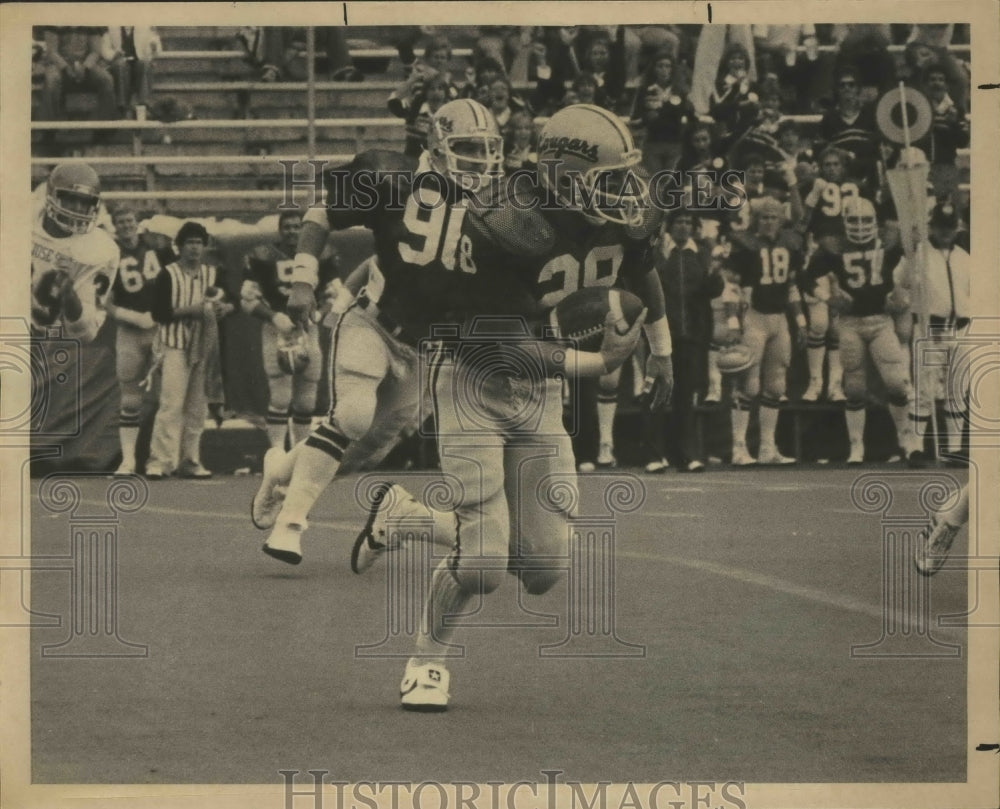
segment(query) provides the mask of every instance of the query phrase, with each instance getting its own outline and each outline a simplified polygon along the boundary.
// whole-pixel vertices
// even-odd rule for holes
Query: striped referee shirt
[[[205,289],[216,284],[216,267],[209,265],[201,264],[196,274],[182,269],[177,262],[167,265],[156,277],[153,294],[152,315],[155,321],[160,324],[159,335],[162,345],[169,348],[186,349],[190,343],[195,321],[190,318],[175,318],[174,313],[179,308],[201,303],[205,297]]]

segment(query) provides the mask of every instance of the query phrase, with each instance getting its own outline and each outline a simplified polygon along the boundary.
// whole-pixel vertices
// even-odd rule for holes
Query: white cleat
[[[393,487],[391,483],[384,483],[374,492],[372,504],[366,524],[355,540],[352,550],[350,563],[352,571],[356,574],[362,574],[374,565],[387,551],[394,550],[399,547],[398,534],[392,547],[388,528],[388,516],[396,497],[388,496]]]
[[[796,458],[784,456],[776,449],[766,451],[761,452],[757,462],[763,465],[783,465],[794,464],[798,461]]]
[[[831,381],[829,385],[827,396],[827,400],[831,402],[846,402],[846,396],[843,390],[841,383],[837,382]]]
[[[286,491],[285,487],[279,484],[274,468],[277,462],[279,454],[284,455],[283,449],[273,447],[266,451],[263,460],[263,472],[261,484],[251,502],[251,519],[254,526],[260,530],[268,530],[274,526],[277,516],[281,509]]]
[[[757,465],[757,460],[748,451],[745,447],[734,447],[732,455],[731,464],[734,466],[744,467],[748,466]]]
[[[853,465],[858,465],[863,463],[864,459],[864,450],[862,445],[858,444],[851,444],[850,453],[846,464]]]
[[[952,526],[945,522],[936,515],[932,518],[931,523],[918,537],[914,560],[918,572],[925,576],[930,576],[936,573],[944,564],[960,527]]]
[[[578,464],[578,471],[585,474],[594,472],[597,469],[594,463],[590,461],[585,461]]]
[[[130,462],[123,460],[119,467],[114,471],[113,476],[129,476],[135,474],[135,466],[134,462]]]
[[[301,538],[306,526],[303,524],[277,523],[262,548],[267,555],[289,564],[297,565],[302,561]]]
[[[411,711],[438,712],[447,710],[449,695],[448,691],[450,675],[444,666],[433,663],[415,665],[408,661],[400,687],[400,698],[403,709]]]
[[[822,380],[811,379],[806,390],[801,397],[801,401],[806,402],[817,402],[822,392]]]

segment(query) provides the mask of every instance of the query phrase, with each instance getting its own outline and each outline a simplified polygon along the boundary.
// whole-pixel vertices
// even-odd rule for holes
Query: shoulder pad
[[[554,247],[556,236],[555,231],[542,214],[535,210],[523,210],[511,205],[500,205],[493,207],[470,209],[467,218],[471,225],[489,241],[500,249],[513,255],[535,257],[544,255]]]

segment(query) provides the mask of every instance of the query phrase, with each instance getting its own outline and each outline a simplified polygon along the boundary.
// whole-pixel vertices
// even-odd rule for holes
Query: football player
[[[119,259],[119,249],[109,234],[95,227],[100,205],[100,180],[93,168],[83,163],[63,163],[53,169],[46,182],[44,204],[35,216],[32,234],[31,278],[33,331],[42,336],[52,327],[61,327],[65,336],[89,342],[95,338],[106,316],[102,303],[116,275]]]
[[[871,201],[861,196],[850,196],[841,203],[847,249],[837,254],[821,248],[813,254],[807,269],[807,283],[817,297],[824,298],[828,293],[830,308],[840,312],[840,340],[846,398],[846,416],[850,446],[849,464],[861,463],[864,458],[865,399],[866,395],[866,358],[870,359],[886,388],[889,409],[896,428],[899,446],[912,466],[923,465],[923,454],[908,415],[912,392],[908,362],[895,333],[892,311],[904,311],[908,303],[900,290],[894,289],[893,271],[903,254],[900,245],[886,245],[880,235],[875,207]],[[829,281],[829,293],[815,283],[825,278]]]
[[[502,140],[497,125],[484,106],[465,98],[442,105],[431,122],[427,150],[419,159],[384,151],[369,151],[325,175],[326,207],[308,211],[299,240],[287,311],[292,320],[300,320],[313,308],[319,255],[330,231],[363,224],[373,231],[377,261],[367,263],[368,279],[347,282],[356,299],[337,321],[333,336],[330,417],[288,454],[272,449],[265,456],[263,482],[252,503],[253,521],[259,527],[273,527],[263,549],[269,555],[292,564],[301,561],[301,538],[310,508],[336,474],[379,462],[427,410],[419,405],[428,392],[421,389],[417,347],[439,323],[462,323],[469,311],[516,315],[540,312],[527,282],[534,276],[519,277],[519,271],[550,250],[552,231],[539,216],[508,205],[478,209],[467,190],[488,192],[502,165]],[[576,359],[603,371],[606,364],[596,351]],[[554,349],[548,356],[551,365],[563,367]],[[280,488],[288,483],[282,502]]]
[[[754,232],[735,237],[728,261],[729,268],[739,279],[746,305],[742,326],[744,343],[750,348],[755,363],[743,374],[741,390],[734,395],[732,417],[733,445],[732,464],[745,467],[758,462],[765,464],[794,464],[795,459],[781,455],[775,446],[779,404],[786,398],[787,371],[791,358],[791,340],[786,313],[789,309],[795,320],[800,339],[804,337],[806,324],[796,279],[802,269],[804,257],[801,241],[797,234],[783,228],[784,206],[773,197],[762,197],[750,203]],[[760,446],[758,460],[747,451],[746,436],[752,404],[759,400]]]
[[[140,236],[135,211],[125,206],[116,209],[111,216],[120,253],[118,270],[105,305],[106,312],[116,323],[116,373],[120,390],[119,433],[123,459],[115,475],[134,474],[136,466],[135,454],[143,397],[142,384],[152,365],[157,328],[152,315],[154,281],[162,268],[173,261],[172,251],[166,250],[160,254],[148,247]]]
[[[352,550],[352,569],[366,571],[383,552],[398,547],[398,535],[390,535],[389,520],[431,519],[433,541],[452,548],[434,572],[414,655],[407,663],[400,691],[403,708],[414,710],[446,710],[450,676],[443,659],[454,625],[448,617],[462,612],[471,599],[498,588],[505,568],[518,577],[527,594],[545,594],[562,575],[552,558],[564,557],[574,496],[560,497],[555,490],[576,491],[576,477],[571,443],[562,423],[562,393],[560,381],[539,375],[486,374],[492,357],[487,354],[485,370],[472,360],[436,364],[432,372],[443,474],[459,482],[451,513],[428,509],[399,486],[386,484]],[[621,275],[643,296],[650,322],[644,327],[652,349],[644,382],[655,407],[668,399],[672,382],[670,338],[659,279],[652,265],[660,215],[649,204],[647,187],[639,169],[641,157],[627,128],[613,114],[592,105],[572,105],[554,114],[544,126],[539,143],[538,178],[542,187],[541,208],[555,238],[543,260],[535,264],[535,297],[546,308],[583,287],[613,286]],[[465,429],[462,418],[465,392],[484,402],[476,430]]]
[[[241,307],[243,311],[262,321],[261,344],[264,368],[268,381],[269,397],[266,430],[271,447],[284,447],[286,433],[290,433],[292,446],[309,435],[321,371],[322,354],[319,343],[318,327],[311,319],[302,324],[294,323],[285,311],[291,287],[295,253],[302,224],[302,214],[297,210],[285,210],[278,217],[278,242],[256,246],[245,258],[243,283],[241,289]],[[336,265],[331,261],[322,259],[319,263],[319,282],[317,293],[325,294],[336,273]]]
[[[863,178],[848,178],[848,170],[851,165],[851,155],[842,149],[830,145],[820,156],[820,173],[805,199],[803,222],[815,245],[833,254],[842,252],[844,237],[842,206],[845,199],[855,196],[864,196],[872,200],[872,194]],[[831,317],[827,302],[807,292],[804,296],[808,317],[807,354],[809,382],[802,401],[813,402],[818,400],[823,389],[823,362],[827,359],[829,376],[826,399],[836,402],[844,401],[842,369],[839,350],[839,338],[836,315]]]

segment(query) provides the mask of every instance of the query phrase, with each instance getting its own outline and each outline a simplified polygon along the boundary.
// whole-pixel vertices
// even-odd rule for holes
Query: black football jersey
[[[816,237],[844,235],[842,212],[844,200],[852,196],[859,196],[875,202],[875,196],[868,183],[863,180],[852,180],[839,183],[827,183],[820,195],[820,199],[813,210],[807,226],[808,232]]]
[[[294,255],[287,252],[276,244],[265,244],[256,246],[246,257],[244,267],[244,282],[255,283],[265,302],[274,312],[285,312],[292,282],[291,278],[294,265]],[[317,297],[321,297],[330,281],[337,275],[337,267],[331,260],[324,259],[319,262],[319,283],[316,290]]]
[[[853,245],[848,243],[843,253],[837,255],[821,249],[812,256],[806,275],[813,280],[831,273],[835,276],[840,288],[853,299],[848,315],[865,316],[885,313],[885,299],[894,287],[892,273],[904,253],[899,246],[886,249],[877,238],[867,245]]]
[[[789,290],[802,269],[804,257],[801,239],[793,232],[782,230],[773,240],[754,234],[741,234],[734,238],[728,262],[731,269],[738,277],[740,286],[751,288],[751,305],[756,311],[767,314],[783,313],[788,303]]]
[[[173,252],[168,249],[157,251],[151,249],[140,241],[134,248],[119,244],[120,256],[118,270],[113,285],[113,298],[116,305],[136,312],[150,312],[152,308],[154,282],[161,269],[174,260]]]
[[[424,171],[416,159],[392,152],[376,150],[360,153],[352,162],[324,173],[324,196],[329,224],[334,230],[362,225],[372,230],[379,269],[386,280],[378,306],[414,339],[429,337],[435,324],[462,324],[475,314],[522,314],[540,320],[540,311],[531,294],[531,256],[545,249],[531,243],[539,241],[538,228],[528,222],[536,213],[508,208],[482,208],[438,175]]]
[[[540,263],[535,281],[535,295],[541,305],[547,308],[555,305],[568,295],[580,289],[598,286],[624,285],[634,289],[654,266],[660,214],[652,210],[641,227],[632,228],[617,223],[593,224],[576,211],[545,211],[544,215],[556,236],[550,254]]]

